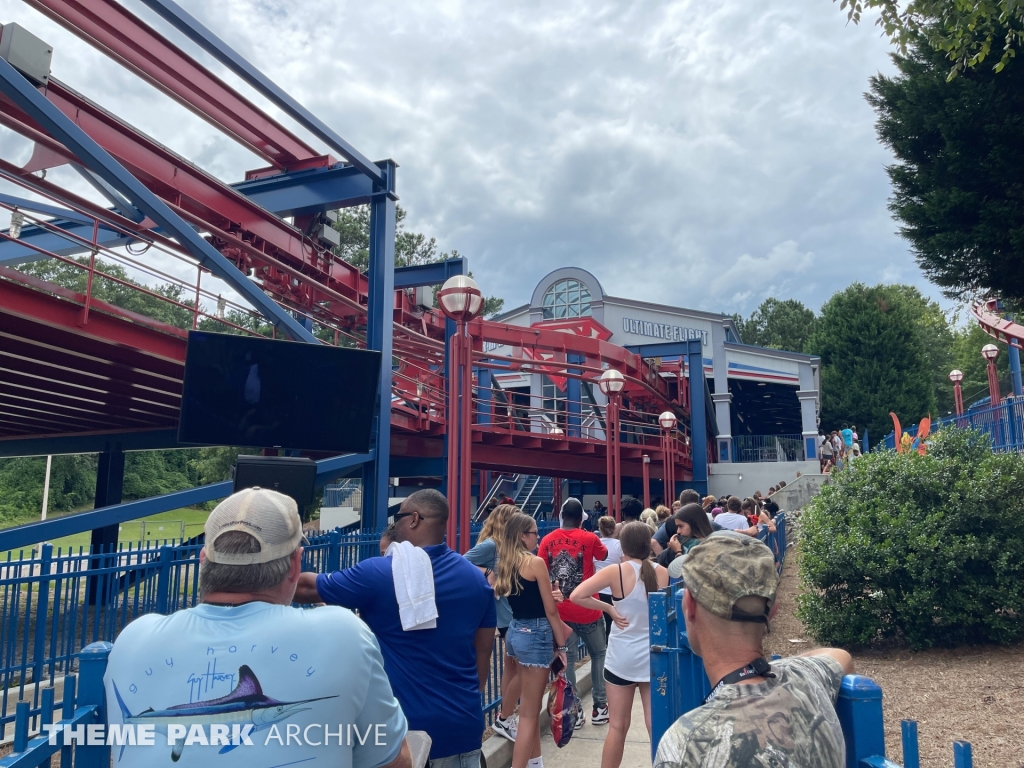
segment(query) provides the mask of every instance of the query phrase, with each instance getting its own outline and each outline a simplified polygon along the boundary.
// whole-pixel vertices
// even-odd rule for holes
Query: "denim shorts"
[[[516,659],[520,665],[533,667],[549,667],[554,658],[554,637],[548,618],[536,618],[534,619],[513,619],[509,626],[506,638],[506,654]]]

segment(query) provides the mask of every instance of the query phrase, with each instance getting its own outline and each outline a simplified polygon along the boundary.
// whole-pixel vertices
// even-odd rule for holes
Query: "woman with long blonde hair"
[[[527,768],[528,763],[540,757],[539,717],[542,698],[547,686],[552,663],[557,658],[564,667],[566,660],[566,632],[558,614],[547,567],[544,560],[534,554],[538,544],[539,534],[536,520],[518,511],[510,516],[498,538],[497,568],[494,589],[497,596],[507,597],[513,616],[506,637],[506,655],[518,664],[521,683],[518,733],[513,751],[512,768]]]
[[[499,560],[498,541],[510,518],[522,511],[513,504],[501,504],[494,509],[485,521],[475,546],[465,554],[466,559],[480,569],[490,584],[494,585]],[[514,657],[506,656],[501,681],[501,706],[492,727],[496,733],[514,742],[517,737],[518,726],[514,714],[521,691],[521,684],[518,665]],[[496,594],[497,606],[497,630],[502,640],[505,641],[512,614],[507,598]]]
[[[668,573],[663,567],[650,563],[651,539],[649,526],[642,522],[629,522],[620,529],[619,539],[623,556],[620,564],[603,568],[573,590],[570,600],[584,608],[602,610],[613,618],[613,625],[609,638],[604,670],[610,715],[609,728],[602,752],[601,768],[618,768],[621,764],[635,693],[639,689],[647,731],[651,735],[650,652],[648,594],[668,585]],[[612,605],[596,600],[592,595],[607,587],[612,589]]]

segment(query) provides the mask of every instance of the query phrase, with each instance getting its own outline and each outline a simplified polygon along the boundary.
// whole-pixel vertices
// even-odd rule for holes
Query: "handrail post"
[[[869,678],[861,675],[848,675],[843,678],[835,707],[843,732],[846,745],[847,768],[859,768],[861,760],[872,756],[885,757],[885,745],[882,703],[882,691],[879,685]]]
[[[648,595],[651,653],[650,659],[651,689],[652,760],[655,754],[661,738],[675,719],[672,704],[674,697],[670,694],[677,682],[676,677],[672,674],[671,663],[672,652],[668,622],[669,595],[670,587]]]
[[[960,741],[956,741],[953,746],[954,754],[954,768],[973,768],[972,748],[970,742]]]
[[[63,699],[61,720],[70,720],[74,717],[74,713],[77,701],[77,684],[78,676],[73,674],[65,675],[63,693]],[[71,768],[74,747],[65,740],[61,749],[60,768]]]
[[[78,699],[78,707],[91,705],[96,707],[94,724],[106,724],[107,720],[105,702],[105,691],[103,679],[112,645],[108,642],[97,642],[89,645],[80,652],[80,669]],[[91,745],[87,744],[77,744],[75,750],[75,768],[109,768],[111,757],[110,747],[105,745]]]
[[[903,720],[901,723],[901,737],[904,768],[920,768],[919,747],[917,725],[916,721],[908,720]]]
[[[12,748],[12,753],[20,753],[25,751],[28,744],[28,740],[30,703],[25,700],[21,700],[16,703],[16,711],[14,729],[14,736]]]
[[[328,551],[326,561],[326,568],[325,572],[329,573],[341,570],[341,533],[337,530],[333,530],[329,532],[329,538]]]

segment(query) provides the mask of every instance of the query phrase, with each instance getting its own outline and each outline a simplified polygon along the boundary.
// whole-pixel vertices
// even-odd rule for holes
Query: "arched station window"
[[[543,304],[543,319],[561,319],[591,316],[591,295],[588,287],[580,281],[575,279],[565,279],[554,283],[544,295]]]

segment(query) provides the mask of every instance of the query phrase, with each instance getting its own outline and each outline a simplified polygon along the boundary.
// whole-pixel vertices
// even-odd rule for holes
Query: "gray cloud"
[[[891,70],[887,46],[869,20],[853,28],[830,0],[632,3],[595,0],[556,3],[431,1],[394,4],[284,0],[187,1],[182,4],[372,158],[392,157],[400,163],[399,188],[411,227],[436,236],[442,248],[464,252],[484,290],[519,305],[544,273],[565,264],[587,267],[615,294],[727,312],[748,312],[767,296],[796,297],[815,307],[853,280],[903,279],[938,295],[921,277],[885,208],[890,189],[882,167],[891,159],[874,137],[873,114],[862,96],[871,73]],[[55,44],[54,74],[217,175],[231,181],[262,162],[24,5],[9,2],[8,16]],[[134,1],[128,5],[162,29],[162,23]]]

